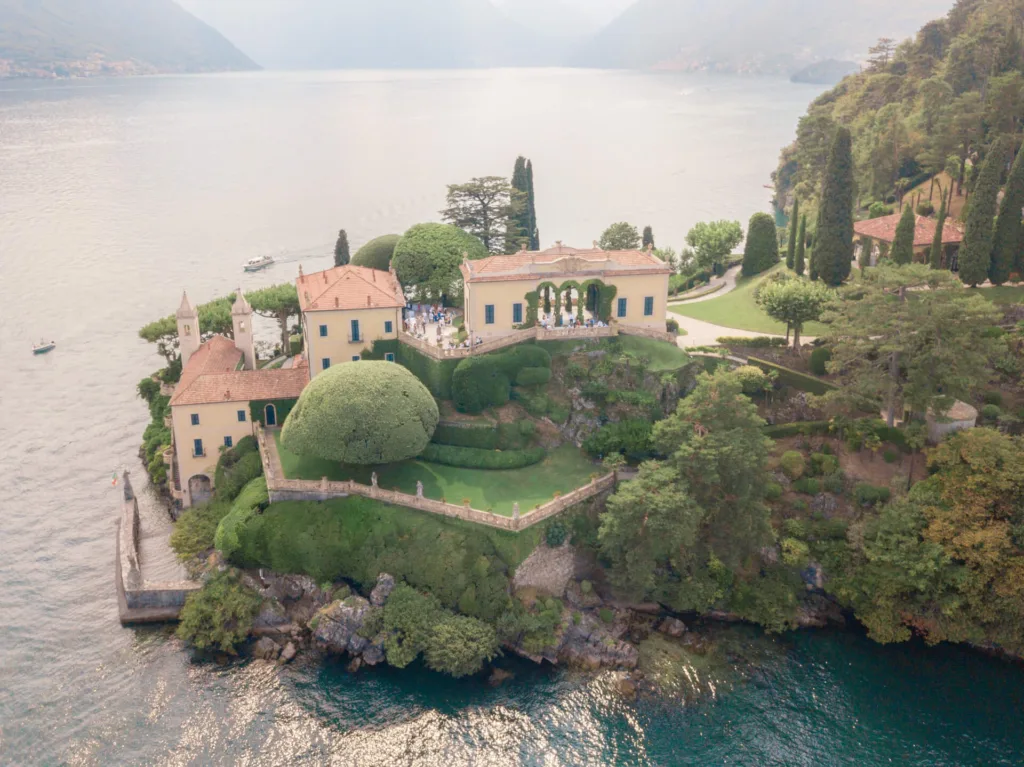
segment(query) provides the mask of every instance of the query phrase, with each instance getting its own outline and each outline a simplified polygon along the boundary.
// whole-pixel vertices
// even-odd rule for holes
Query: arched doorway
[[[209,502],[212,498],[212,483],[209,477],[202,475],[195,475],[189,479],[188,485],[189,498],[192,506]]]
[[[265,410],[265,423],[267,427],[272,427],[277,425],[277,414],[275,405],[271,404],[267,404]]]

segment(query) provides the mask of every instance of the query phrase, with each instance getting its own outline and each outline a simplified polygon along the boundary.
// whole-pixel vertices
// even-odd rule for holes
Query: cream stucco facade
[[[233,446],[246,436],[252,436],[254,432],[248,401],[172,406],[172,423],[182,492],[188,495],[187,501],[183,499],[183,505],[190,506],[192,502],[191,494],[193,477],[204,477],[208,479],[212,490],[216,467],[222,448]]]
[[[373,342],[379,340],[398,340],[401,310],[397,308],[372,308],[349,310],[314,311],[303,314],[303,329],[306,355],[310,362],[310,376],[314,377],[331,366],[347,362],[358,361],[363,350],[372,347]]]

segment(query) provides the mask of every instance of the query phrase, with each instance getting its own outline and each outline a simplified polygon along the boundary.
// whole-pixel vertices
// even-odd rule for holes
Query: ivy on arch
[[[617,293],[617,286],[605,284],[601,279],[591,279],[584,282],[580,288],[581,295],[586,297],[584,301],[588,304],[587,308],[594,312],[601,321],[610,323],[612,318],[612,306]],[[589,291],[591,287],[596,288],[597,298],[596,306],[590,306]]]
[[[537,286],[537,295],[544,295],[544,303],[545,313],[550,312],[553,307],[560,310],[555,312],[556,325],[561,326],[560,295],[560,287],[549,281],[541,283]]]
[[[577,293],[577,301],[576,312],[577,318],[581,323],[584,318],[584,311],[585,297],[581,285],[577,282],[573,280],[568,280],[561,285],[560,290],[566,295],[566,308],[568,313],[572,313],[572,308],[570,302],[571,296],[571,292],[574,288]]]

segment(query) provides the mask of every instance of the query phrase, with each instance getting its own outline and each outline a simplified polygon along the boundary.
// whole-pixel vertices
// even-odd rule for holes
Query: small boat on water
[[[40,341],[39,343],[33,346],[33,354],[37,355],[44,354],[54,349],[56,345],[55,341],[45,342],[47,341]]]
[[[275,262],[273,257],[269,255],[266,255],[251,259],[244,264],[244,271],[249,272],[255,272],[270,266]]]

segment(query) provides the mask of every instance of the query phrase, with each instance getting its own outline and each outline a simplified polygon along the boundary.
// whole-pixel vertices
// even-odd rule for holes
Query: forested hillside
[[[151,72],[190,72],[257,69],[257,65],[214,29],[185,11],[171,0],[0,0],[0,77],[13,76],[136,74]]]
[[[1018,134],[1024,115],[1024,2],[1020,0],[959,0],[947,17],[925,24],[913,39],[897,44],[876,46],[867,71],[848,77],[814,102],[800,122],[795,143],[784,149],[775,178],[778,203],[789,206],[795,196],[810,202],[817,196],[829,148],[838,125],[851,129],[859,204],[892,198],[930,176],[946,170],[956,182],[958,195],[967,193],[974,172],[999,136]]]

